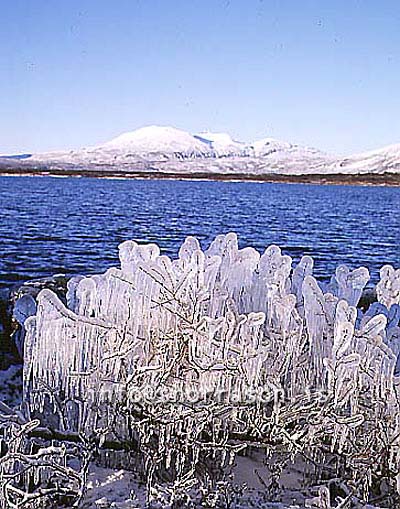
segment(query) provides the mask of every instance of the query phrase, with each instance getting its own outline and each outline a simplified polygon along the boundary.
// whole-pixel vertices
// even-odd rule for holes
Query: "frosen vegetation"
[[[219,235],[204,252],[194,237],[185,240],[175,261],[161,254],[156,244],[140,245],[130,240],[120,245],[120,266],[100,275],[70,279],[66,306],[50,289],[39,292],[37,314],[25,320],[24,389],[22,408],[14,412],[2,407],[2,455],[0,459],[0,485],[3,508],[38,507],[30,504],[83,504],[89,462],[133,470],[144,481],[148,505],[162,507],[240,507],[246,487],[238,484],[240,466],[246,457],[259,459],[257,474],[263,485],[258,494],[260,503],[285,500],[288,476],[296,474],[298,505],[323,509],[373,506],[395,507],[400,501],[400,383],[398,362],[400,347],[400,271],[385,265],[376,289],[377,302],[360,307],[360,299],[369,279],[368,269],[339,266],[327,286],[313,278],[313,260],[305,255],[297,265],[276,246],[269,246],[262,255],[252,248],[239,249],[236,234]]]

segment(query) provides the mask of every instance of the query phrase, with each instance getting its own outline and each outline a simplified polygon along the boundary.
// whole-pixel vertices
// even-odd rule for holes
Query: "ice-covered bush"
[[[0,509],[36,508],[77,507],[85,492],[87,470],[89,455],[82,445],[45,440],[47,429],[40,429],[38,420],[26,421],[20,412],[12,412],[5,404],[0,404],[0,443],[1,447],[0,462]]]
[[[400,282],[398,271],[384,266],[377,289],[378,300],[364,314],[356,307],[370,276],[365,268],[338,267],[329,284],[322,286],[313,276],[313,259],[304,256],[293,269],[292,259],[275,246],[268,247],[262,255],[252,248],[239,249],[236,234],[218,235],[205,252],[192,236],[183,243],[176,261],[162,255],[157,245],[140,245],[130,240],[120,245],[120,268],[111,268],[105,274],[70,280],[66,306],[48,289],[39,293],[37,314],[24,322],[27,330],[24,351],[24,407],[62,432],[78,433],[100,445],[117,444],[140,455],[150,498],[164,503],[183,503],[212,484],[211,491],[228,476],[237,454],[249,445],[263,449],[267,458],[278,457],[281,470],[301,456],[314,468],[314,475],[304,482],[322,484],[321,493],[328,489],[332,504],[377,498],[395,501],[400,483],[400,435],[399,380],[395,375],[399,350]]]

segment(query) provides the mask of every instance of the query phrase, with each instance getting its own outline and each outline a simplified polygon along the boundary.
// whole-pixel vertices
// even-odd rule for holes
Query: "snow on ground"
[[[91,465],[88,481],[88,490],[81,509],[141,509],[146,507],[145,485],[137,479],[134,473],[122,469],[115,470],[99,467],[95,465]],[[245,493],[239,500],[233,501],[230,509],[260,508],[258,509],[300,509],[301,505],[287,501],[283,502],[269,502],[265,501],[261,491],[253,489]],[[251,469],[247,474],[251,476]],[[289,494],[287,498],[291,498]],[[160,505],[160,509],[164,506]]]
[[[117,470],[99,467],[93,464],[90,467],[87,486],[88,490],[81,509],[105,509],[111,507],[118,509],[132,509],[145,507],[146,501],[144,485],[139,483],[134,474],[125,470]]]

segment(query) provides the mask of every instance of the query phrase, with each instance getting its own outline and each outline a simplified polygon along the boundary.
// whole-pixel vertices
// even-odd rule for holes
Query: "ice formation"
[[[0,404],[0,427],[1,433],[0,443],[1,447],[0,466],[0,509],[19,509],[23,508],[33,509],[45,507],[66,507],[65,503],[78,504],[84,494],[86,480],[85,465],[79,464],[81,460],[85,461],[83,455],[79,460],[76,456],[76,450],[63,444],[40,445],[31,443],[29,435],[37,430],[40,423],[37,419],[28,422],[24,420],[20,414],[8,415],[6,407]],[[60,505],[47,504],[51,499],[60,501]],[[70,466],[71,458],[74,463],[74,468]]]
[[[239,249],[235,233],[217,236],[205,252],[197,240],[191,236],[184,241],[175,260],[161,254],[156,244],[140,245],[130,240],[119,245],[120,268],[110,268],[104,274],[71,279],[68,286],[67,307],[48,289],[39,293],[37,315],[27,319],[24,359],[24,401],[32,416],[46,416],[56,429],[80,433],[89,439],[96,433],[103,442],[139,443],[144,457],[150,497],[156,496],[152,482],[161,468],[173,471],[173,493],[193,487],[196,469],[207,454],[212,454],[218,464],[226,468],[246,443],[260,442],[266,450],[285,449],[289,455],[304,454],[310,461],[320,465],[336,454],[338,472],[346,465],[356,496],[366,496],[379,467],[375,455],[383,455],[379,432],[384,433],[387,475],[392,486],[400,467],[400,420],[399,395],[400,380],[396,375],[396,362],[400,349],[400,273],[387,266],[382,269],[375,302],[364,314],[356,307],[369,278],[368,269],[340,266],[325,288],[313,277],[313,260],[305,255],[293,269],[292,259],[275,246],[269,246],[262,255],[250,247]]]

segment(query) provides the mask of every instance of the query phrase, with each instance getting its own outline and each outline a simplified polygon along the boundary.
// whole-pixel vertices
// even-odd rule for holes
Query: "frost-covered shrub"
[[[26,407],[62,432],[77,432],[101,445],[118,443],[129,449],[140,451],[150,499],[173,502],[212,484],[209,493],[228,476],[238,452],[250,445],[264,449],[267,457],[280,456],[281,469],[301,455],[315,470],[314,478],[306,482],[323,482],[334,498],[367,500],[372,496],[396,498],[396,482],[400,485],[400,444],[399,379],[395,376],[396,361],[400,348],[398,271],[384,267],[377,289],[378,301],[364,314],[356,307],[370,276],[365,268],[338,267],[329,284],[324,287],[312,276],[313,260],[305,256],[293,269],[291,257],[283,255],[277,246],[269,246],[262,255],[252,248],[239,249],[236,234],[219,235],[203,253],[196,238],[186,238],[175,261],[161,254],[157,245],[139,245],[131,240],[120,245],[120,268],[111,268],[104,274],[70,280],[66,308],[51,290],[39,293],[37,314],[25,322],[27,332],[24,357],[24,399]]]
[[[72,444],[51,442],[42,438],[34,438],[35,434],[45,434],[47,430],[40,430],[38,420],[26,421],[20,412],[11,413],[5,405],[0,405],[0,509],[15,509],[24,508],[33,509],[71,507],[77,507],[85,491],[88,456],[83,447]]]

